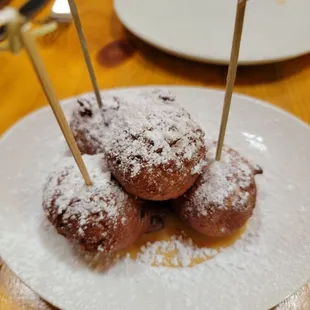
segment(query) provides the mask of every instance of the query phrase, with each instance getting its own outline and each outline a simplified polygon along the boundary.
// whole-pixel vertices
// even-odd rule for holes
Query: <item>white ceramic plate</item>
[[[119,262],[107,272],[99,273],[93,271],[75,257],[71,248],[64,238],[57,235],[52,227],[46,223],[41,206],[42,185],[47,174],[66,152],[66,147],[50,108],[45,108],[26,117],[5,134],[0,143],[0,186],[1,190],[0,237],[0,254],[12,270],[30,287],[48,301],[62,309],[124,309],[128,310],[147,309],[193,309],[232,310],[266,309],[276,304],[307,281],[310,275],[310,229],[309,166],[310,150],[310,131],[307,125],[288,114],[256,99],[234,95],[226,142],[252,161],[261,165],[265,174],[257,177],[258,189],[257,206],[244,234],[234,245],[226,249],[207,262],[192,268],[175,268],[151,267],[140,262]],[[182,103],[202,125],[209,138],[217,138],[223,96],[222,92],[200,88],[170,87]],[[74,98],[63,102],[67,114],[72,109]],[[125,90],[112,90],[116,94],[120,94]]]
[[[155,0],[114,0],[114,4],[117,15],[126,27],[138,37],[155,46],[170,53],[196,60],[215,63],[227,64],[229,60],[234,24],[234,20],[237,0]],[[310,21],[309,17],[310,7],[310,0],[252,0],[248,2],[239,62],[244,65],[249,64],[267,63],[291,58],[310,52]]]

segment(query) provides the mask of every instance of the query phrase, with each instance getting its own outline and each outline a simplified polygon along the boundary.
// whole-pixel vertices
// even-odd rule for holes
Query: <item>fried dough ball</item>
[[[207,165],[204,172],[191,189],[181,197],[173,202],[174,209],[181,219],[185,221],[190,227],[199,232],[208,236],[217,237],[222,237],[231,235],[244,225],[252,214],[256,201],[256,186],[254,176],[263,172],[259,167],[253,167],[246,159],[242,157],[235,151],[227,147],[223,148],[221,160],[216,162],[215,157],[215,145],[207,151]]]
[[[77,143],[80,151],[83,154],[87,154],[91,155],[96,154],[103,153],[104,150],[103,145],[103,137],[106,131],[111,116],[110,114],[118,110],[118,103],[111,97],[106,98],[106,100],[102,99],[104,103],[103,107],[99,108],[96,98],[92,93],[88,95],[85,95],[79,98],[74,106],[70,123],[70,127]]]
[[[170,93],[162,91],[154,90],[133,93],[116,99],[120,105],[111,122],[104,141],[104,147],[109,167],[115,177],[127,192],[144,199],[158,201],[179,197],[191,187],[201,173],[205,162],[204,131],[191,118],[188,112],[181,107]]]
[[[55,171],[50,174],[45,185],[43,193],[43,207],[48,219],[55,227],[59,233],[83,250],[91,252],[96,252],[111,253],[124,249],[133,243],[142,233],[160,230],[164,227],[164,215],[160,208],[155,209],[143,208],[143,201],[139,199],[127,194],[111,176],[111,174],[108,170],[105,160],[102,160],[103,155],[93,155],[95,156],[84,155],[83,158],[88,169],[93,183],[93,186],[86,186],[75,163],[73,158],[65,158]]]

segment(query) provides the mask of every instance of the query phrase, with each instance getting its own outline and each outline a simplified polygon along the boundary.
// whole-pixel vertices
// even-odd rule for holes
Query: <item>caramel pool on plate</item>
[[[232,236],[224,238],[207,237],[195,231],[188,227],[176,217],[171,214],[167,218],[166,228],[159,232],[142,235],[139,240],[128,249],[120,254],[121,256],[130,255],[131,259],[136,259],[150,264],[154,266],[177,267],[191,267],[204,262],[213,257],[222,249],[231,246],[242,234],[245,231],[246,225],[241,228]]]

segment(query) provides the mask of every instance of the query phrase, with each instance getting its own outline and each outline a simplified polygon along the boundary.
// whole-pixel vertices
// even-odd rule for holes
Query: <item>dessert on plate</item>
[[[185,109],[180,106],[176,98],[170,93],[159,90],[132,91],[120,96],[103,97],[103,108],[99,108],[94,96],[89,95],[79,98],[73,112],[70,125],[82,153],[89,154],[83,157],[94,185],[86,186],[72,158],[64,159],[55,171],[51,173],[44,187],[43,206],[49,220],[63,236],[86,251],[107,253],[116,252],[126,249],[136,241],[144,233],[159,231],[165,227],[166,205],[171,205],[174,213],[190,228],[208,237],[226,237],[237,234],[251,216],[256,203],[256,192],[255,175],[263,172],[260,168],[252,165],[236,151],[224,146],[220,162],[215,159],[216,143],[205,142],[205,133]]]
[[[191,187],[201,172],[204,164],[205,155],[204,132],[191,118],[190,114],[178,104],[177,100],[170,93],[158,90],[149,91],[131,92],[124,97],[119,96],[103,99],[104,108],[99,109],[93,96],[80,99],[73,113],[70,125],[82,153],[92,154],[104,152],[106,156],[111,172],[127,192],[144,199],[151,200],[166,200],[178,197]]]
[[[221,161],[217,161],[215,158],[216,145],[214,144],[209,149],[207,153],[207,164],[203,173],[192,188],[183,195],[174,201],[174,209],[181,219],[187,223],[192,228],[207,236],[218,237],[228,236],[234,233],[243,226],[252,214],[256,201],[256,186],[254,176],[263,172],[260,168],[252,166],[248,161],[232,149],[224,146],[222,153]]]
[[[121,250],[133,243],[143,233],[159,230],[164,227],[164,214],[160,208],[150,208],[144,206],[145,202],[125,192],[113,178],[102,155],[93,155],[95,156],[84,155],[83,158],[87,166],[93,182],[93,186],[87,186],[82,178],[73,158],[69,157],[62,160],[61,164],[48,176],[43,192],[43,207],[48,219],[55,227],[59,233],[84,250],[91,252],[99,251],[100,252],[109,253]]]

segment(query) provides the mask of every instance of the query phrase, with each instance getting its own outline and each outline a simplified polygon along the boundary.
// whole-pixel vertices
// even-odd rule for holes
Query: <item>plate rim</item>
[[[225,89],[219,89],[212,87],[196,86],[192,86],[183,84],[179,85],[151,84],[150,85],[146,85],[127,87],[118,87],[107,89],[100,89],[100,93],[103,94],[107,92],[130,90],[146,89],[152,89],[156,88],[163,89],[186,88],[203,90],[209,92],[225,93]],[[261,104],[272,109],[277,111],[298,122],[305,127],[310,130],[310,125],[299,117],[291,113],[283,108],[262,99],[238,92],[234,92],[232,99],[235,97],[238,97],[255,102],[257,104]],[[24,121],[29,117],[40,114],[45,110],[50,108],[49,103],[43,106],[33,110],[20,118],[16,121],[9,127],[0,134],[0,145],[14,129],[18,127]],[[93,94],[93,91],[88,91],[62,99],[58,99],[62,107],[70,101],[82,96],[86,95]]]

